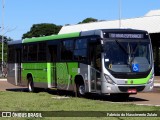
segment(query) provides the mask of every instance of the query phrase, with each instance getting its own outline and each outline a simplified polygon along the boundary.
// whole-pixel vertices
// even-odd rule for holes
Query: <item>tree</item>
[[[87,18],[83,20],[84,21],[77,23],[80,24],[93,22],[97,22],[98,20],[94,18],[90,18],[92,17],[88,18]]]
[[[53,24],[46,23],[43,23],[39,24],[35,24],[31,27],[30,31],[24,34],[23,35],[22,39],[27,38],[35,37],[46,36],[54,34],[58,34],[58,33],[62,26]]]
[[[7,47],[8,41],[12,41],[12,40],[9,36],[9,38],[5,36],[4,37],[4,50],[3,48],[4,55],[3,53],[4,57],[4,62],[7,62]],[[2,60],[2,36],[0,34],[0,64]]]

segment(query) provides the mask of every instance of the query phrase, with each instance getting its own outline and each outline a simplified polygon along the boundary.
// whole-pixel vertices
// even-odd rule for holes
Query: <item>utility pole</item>
[[[121,0],[119,0],[119,28],[121,28]]]
[[[4,32],[4,0],[2,0],[2,73],[3,71],[4,58],[4,54],[3,56],[4,52],[4,34],[3,36]]]

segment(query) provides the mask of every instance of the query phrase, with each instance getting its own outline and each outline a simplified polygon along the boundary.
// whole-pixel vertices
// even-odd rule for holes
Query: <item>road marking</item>
[[[54,99],[66,99],[71,97],[60,96],[57,96],[55,97],[51,97]]]
[[[125,101],[127,102],[111,102],[109,103],[122,104],[133,104],[131,105],[135,104],[133,105],[146,106],[153,106],[160,107],[160,105],[148,104],[137,104],[133,102],[135,101],[131,102]]]
[[[139,105],[148,106],[153,106],[160,107],[160,105],[147,104],[135,104],[137,105],[141,106]]]

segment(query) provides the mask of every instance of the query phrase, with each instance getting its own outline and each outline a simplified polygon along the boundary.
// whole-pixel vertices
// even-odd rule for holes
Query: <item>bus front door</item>
[[[21,50],[20,49],[16,49],[16,54],[15,52],[16,57],[15,60],[16,58],[15,67],[15,84],[17,85],[21,85]]]
[[[91,64],[90,70],[91,74],[90,72],[91,84],[91,92],[100,92],[101,88],[101,78],[100,80],[101,74],[101,52],[100,48],[101,50],[100,46],[101,48],[100,44],[96,43],[92,43],[91,45],[90,43],[90,63],[91,61],[90,65]]]

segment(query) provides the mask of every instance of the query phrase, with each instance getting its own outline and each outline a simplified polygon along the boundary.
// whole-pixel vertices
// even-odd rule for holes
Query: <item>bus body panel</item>
[[[16,77],[15,72],[15,63],[9,63],[8,65],[8,69],[7,80],[8,82],[14,85],[16,85],[16,80],[15,75]]]
[[[74,80],[76,75],[78,75],[78,63],[76,62],[61,62],[63,63],[59,62],[61,63],[56,63],[56,71],[57,87],[58,89],[67,90],[74,90]]]
[[[45,63],[23,63],[22,66],[23,70],[22,75],[22,79],[26,79],[27,78],[27,74],[29,74],[29,72],[32,76],[34,82],[40,82],[47,83],[47,64]]]
[[[32,75],[32,77],[34,84],[35,87],[50,88],[56,85],[54,84],[57,84],[56,88],[57,87],[59,89],[67,90],[71,88],[73,90],[74,79],[75,77],[78,73],[78,63],[72,63],[68,62],[70,63],[56,63],[56,68],[52,67],[54,66],[53,64],[55,63],[24,63],[22,64],[23,68],[22,77],[23,80],[27,81],[27,75],[30,74]],[[54,74],[54,69],[56,69],[56,74]]]
[[[22,66],[22,70],[23,68],[22,73],[22,80],[27,82],[27,75],[29,75],[29,73],[32,77],[34,84],[35,87],[42,87],[43,85],[43,88],[47,88],[48,87],[47,76],[47,64],[45,63],[23,63]]]

